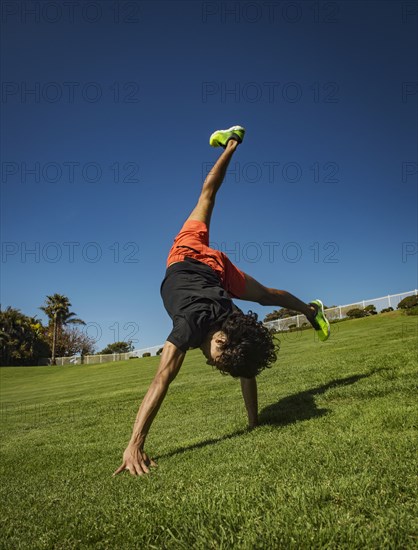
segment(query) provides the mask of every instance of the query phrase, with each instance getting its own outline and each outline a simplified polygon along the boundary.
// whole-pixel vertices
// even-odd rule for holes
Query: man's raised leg
[[[227,143],[225,149],[208,174],[204,182],[200,196],[196,205],[187,220],[197,220],[205,223],[209,230],[210,221],[215,202],[216,194],[220,187],[224,179],[230,161],[239,143],[235,139],[230,139]]]

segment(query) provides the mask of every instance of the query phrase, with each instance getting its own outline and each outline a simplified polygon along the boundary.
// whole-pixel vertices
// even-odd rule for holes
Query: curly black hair
[[[220,346],[222,352],[217,362],[216,367],[224,374],[229,374],[233,377],[253,378],[266,368],[270,368],[277,358],[277,353],[279,350],[279,344],[273,340],[273,334],[259,321],[256,313],[249,311],[248,314],[237,312],[232,313],[223,324],[221,329],[226,335],[226,342]]]

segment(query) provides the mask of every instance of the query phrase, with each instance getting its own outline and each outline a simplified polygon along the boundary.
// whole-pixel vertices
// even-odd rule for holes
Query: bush
[[[0,310],[0,365],[5,366],[18,366],[33,365],[37,363],[39,359],[50,356],[50,349],[47,336],[47,327],[43,327],[40,321],[33,317],[29,317],[20,312],[20,310],[7,306],[6,310]]]
[[[122,341],[115,342],[105,347],[102,351],[98,352],[98,354],[104,354],[102,355],[117,353],[127,353],[134,350],[133,342],[129,340],[128,342]]]
[[[414,307],[407,309],[404,310],[405,314],[409,316],[416,315],[418,315],[418,306],[417,306],[415,307]]]
[[[163,348],[159,348],[159,349],[156,353],[157,356],[161,355],[161,354],[163,350]]]
[[[143,353],[142,355],[143,359],[145,357],[151,357],[151,353],[147,352]]]
[[[395,310],[393,309],[395,308],[390,307],[382,309],[380,313],[385,313],[390,312]]]
[[[367,306],[364,308],[364,311],[366,311],[368,315],[373,315],[377,314],[376,307],[372,304]]]
[[[418,295],[412,295],[414,296],[409,296],[400,301],[398,305],[397,304],[397,309],[409,309],[418,306]]]
[[[352,318],[360,318],[365,317],[369,314],[363,309],[357,308],[353,308],[347,312],[347,317]]]

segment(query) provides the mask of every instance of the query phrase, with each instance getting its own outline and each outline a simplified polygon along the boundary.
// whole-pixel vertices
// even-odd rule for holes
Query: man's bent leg
[[[262,305],[274,305],[287,308],[298,312],[304,314],[315,330],[320,340],[324,341],[328,339],[330,335],[330,325],[325,315],[323,305],[320,300],[315,300],[307,304],[303,302],[293,295],[286,291],[266,287],[250,276],[244,273],[245,281],[245,289],[243,293],[239,295],[240,299],[258,302]]]
[[[278,306],[294,310],[303,314],[311,321],[314,317],[316,311],[314,307],[307,304],[302,301],[295,296],[284,290],[280,290],[266,287],[244,272],[245,278],[245,290],[243,295],[239,296],[239,299],[251,301],[267,306]]]
[[[222,183],[226,173],[230,161],[238,145],[237,141],[230,139],[227,144],[225,149],[212,168],[205,179],[199,199],[195,207],[188,218],[188,220],[194,220],[204,222],[209,230],[210,221],[215,201],[216,194]]]

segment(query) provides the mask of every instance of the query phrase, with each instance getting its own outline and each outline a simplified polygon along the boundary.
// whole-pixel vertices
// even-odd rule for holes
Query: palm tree
[[[69,311],[71,304],[66,296],[56,294],[46,297],[45,305],[39,308],[48,316],[53,329],[52,353],[51,362],[55,366],[55,358],[58,336],[61,331],[63,326],[70,324],[80,324],[85,325],[84,321],[75,317],[75,313]]]

